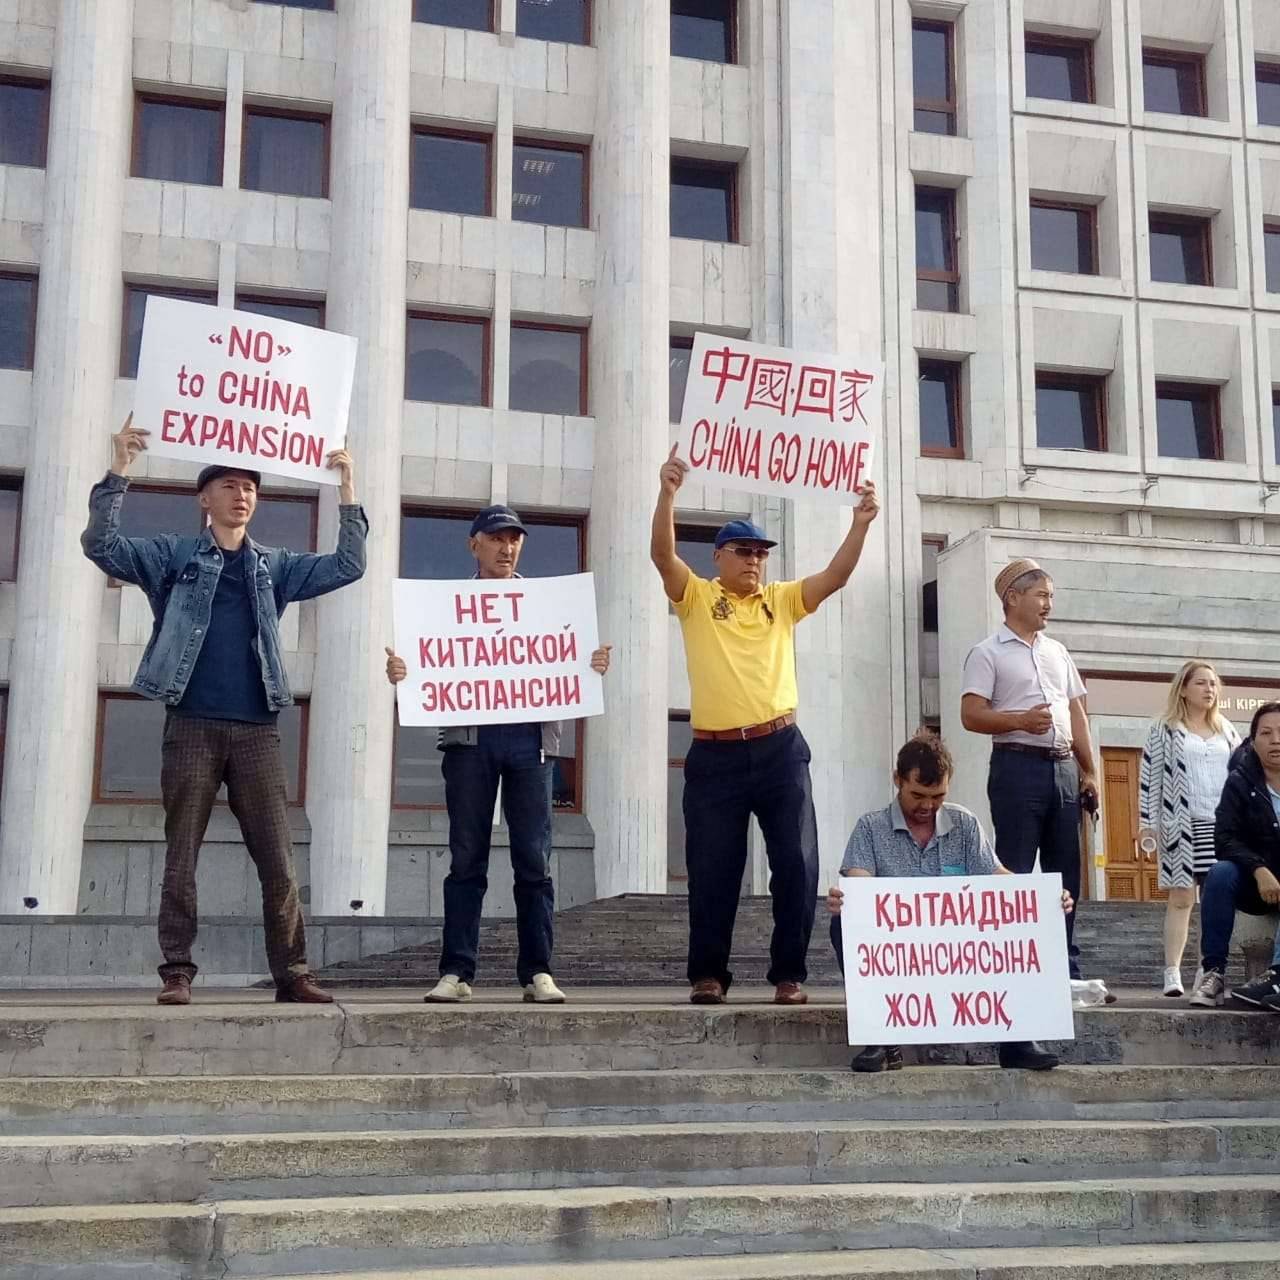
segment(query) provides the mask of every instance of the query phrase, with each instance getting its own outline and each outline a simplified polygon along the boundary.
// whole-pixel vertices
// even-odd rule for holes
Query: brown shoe
[[[691,1004],[724,1004],[726,999],[725,990],[721,982],[713,978],[699,980],[693,984],[690,996]]]
[[[775,992],[774,1003],[780,1005],[803,1005],[807,1003],[807,994],[799,983],[791,981],[785,981],[777,984]]]
[[[333,996],[319,987],[310,975],[303,975],[292,980],[285,986],[277,988],[275,1002],[321,1003],[333,1003]]]
[[[157,1003],[161,1005],[189,1005],[191,1001],[191,982],[188,976],[180,974],[176,974],[165,977],[163,989],[157,996]]]

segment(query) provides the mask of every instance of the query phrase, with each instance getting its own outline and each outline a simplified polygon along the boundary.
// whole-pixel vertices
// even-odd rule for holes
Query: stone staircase
[[[747,1280],[854,1277],[864,1280],[1276,1280],[1280,1217],[1280,1023],[1267,1014],[1121,1005],[1080,1014],[1064,1067],[1045,1076],[999,1071],[988,1048],[936,1050],[926,1065],[872,1078],[848,1073],[843,1011],[833,991],[804,1008],[775,1008],[761,988],[736,990],[732,1005],[695,1009],[662,991],[597,989],[559,1008],[482,999],[468,1007],[423,1006],[417,993],[352,992],[334,1007],[277,1006],[258,994],[198,991],[195,1005],[163,1011],[146,998],[8,997],[0,1007],[0,1270],[3,1280],[209,1280],[230,1276],[333,1277],[349,1280]]]
[[[686,898],[673,895],[622,895],[559,912],[556,923],[556,973],[567,986],[684,983],[688,931]],[[1111,985],[1153,989],[1163,973],[1163,903],[1087,902],[1081,906],[1076,933],[1086,977],[1101,977]],[[321,971],[324,981],[340,987],[430,986],[436,980],[439,948],[438,927],[427,943],[328,966]],[[738,981],[763,982],[767,971],[772,909],[768,897],[748,896],[741,900],[735,935],[734,972]],[[515,921],[494,919],[483,922],[477,979],[486,985],[514,982]],[[828,938],[826,911],[820,906],[808,959],[811,982],[839,984],[839,973]],[[1190,985],[1198,959],[1198,919],[1194,918],[1183,979]],[[1233,982],[1243,977],[1243,964],[1237,955],[1228,976]],[[425,926],[438,926],[441,921],[424,921]]]

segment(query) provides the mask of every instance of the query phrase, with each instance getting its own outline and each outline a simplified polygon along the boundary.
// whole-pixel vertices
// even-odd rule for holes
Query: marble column
[[[587,725],[586,811],[594,830],[596,891],[601,898],[627,892],[665,892],[667,880],[666,838],[668,629],[666,600],[647,556],[658,469],[669,448],[667,373],[669,320],[670,6],[657,0],[597,0],[598,108],[592,162],[597,264],[591,350],[591,410],[596,420],[589,563],[596,576],[602,641],[613,644],[613,668],[606,681],[606,715]]]
[[[383,647],[391,638],[391,583],[398,570],[409,166],[411,0],[343,0],[338,6],[338,51],[332,138],[332,249],[327,327],[357,337],[359,348],[347,443],[356,464],[357,493],[370,519],[367,573],[362,581],[319,601],[315,672],[311,702],[307,808],[311,826],[311,912],[316,915],[385,915],[393,723],[392,695],[383,672]],[[331,545],[336,529],[335,494],[322,493],[321,544]],[[425,910],[425,904],[397,904],[400,910]]]
[[[57,11],[32,398],[32,428],[28,435],[3,785],[3,823],[0,827],[0,914],[74,914],[77,909],[84,826],[91,795],[100,614],[105,580],[80,552],[79,536],[86,522],[88,491],[108,464],[112,398],[121,312],[123,186],[129,163],[133,0],[62,0]]]

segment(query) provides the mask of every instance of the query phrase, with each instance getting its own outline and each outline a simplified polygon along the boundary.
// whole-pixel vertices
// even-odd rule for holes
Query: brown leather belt
[[[716,731],[693,729],[692,736],[695,740],[706,741],[743,741],[767,736],[795,724],[796,718],[794,712],[766,722],[728,730]]]
[[[1032,755],[1044,759],[1054,761],[1064,761],[1072,758],[1073,753],[1070,748],[1052,748],[1020,743],[995,743],[993,749]]]

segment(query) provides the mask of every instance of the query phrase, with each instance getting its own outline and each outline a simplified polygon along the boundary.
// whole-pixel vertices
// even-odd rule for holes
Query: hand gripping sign
[[[555,721],[582,718],[603,713],[602,678],[589,667],[598,642],[594,580],[590,573],[543,579],[396,580],[392,586],[396,651],[406,664],[408,676],[397,685],[397,702],[401,726],[446,726]]]
[[[1044,875],[901,878],[842,877],[843,903],[841,916],[850,1045],[934,1044],[1073,1039],[1074,1035],[1060,874]]]
[[[677,450],[696,478],[729,488],[787,498],[827,500],[857,506],[859,487],[871,474],[874,440],[881,431],[883,367],[879,361],[797,351],[699,332],[692,349]]]
[[[328,452],[344,447],[355,366],[356,339],[280,319],[152,295],[147,300],[135,395],[134,423],[149,431],[148,454],[202,463],[221,463],[324,484],[338,484],[340,476],[324,464]]]

